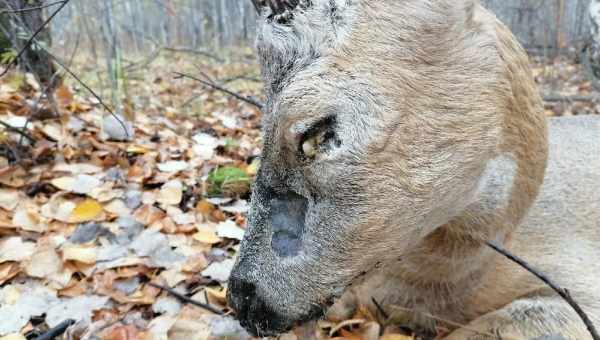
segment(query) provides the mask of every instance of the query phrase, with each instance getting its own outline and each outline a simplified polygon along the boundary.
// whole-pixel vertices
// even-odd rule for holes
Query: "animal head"
[[[247,231],[229,283],[229,301],[244,326],[254,333],[262,336],[281,332],[300,322],[318,317],[345,289],[381,266],[396,261],[428,235],[466,210],[478,194],[488,163],[510,148],[507,136],[515,105],[510,75],[499,50],[494,21],[472,0],[254,0],[259,16],[257,48],[267,95],[263,121],[264,145],[261,164],[253,191]],[[530,106],[537,108],[538,103],[533,100]]]

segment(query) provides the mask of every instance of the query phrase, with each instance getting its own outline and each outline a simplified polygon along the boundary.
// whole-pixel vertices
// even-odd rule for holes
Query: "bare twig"
[[[600,340],[600,337],[593,323],[588,316],[570,294],[568,290],[560,287],[551,280],[548,276],[533,268],[526,262],[522,259],[516,256],[492,241],[487,241],[486,244],[494,250],[522,267],[545,283],[557,293],[574,309],[585,325],[594,340]]]
[[[78,77],[75,73],[70,70],[70,68],[60,61],[57,57],[52,54],[47,50],[45,50],[48,55],[53,58],[58,65],[62,68],[82,86],[92,95],[113,118],[115,118],[124,130],[126,137],[129,138],[129,133],[127,128],[123,120],[110,109],[107,104],[105,104],[101,97]]]
[[[20,135],[28,140],[33,144],[37,142],[37,140],[33,137],[23,130],[12,126],[5,122],[0,120],[0,125],[4,126],[6,129],[16,133]]]
[[[379,311],[386,321],[389,319],[389,315],[380,304],[374,297],[372,297],[372,301],[377,309]]]
[[[11,67],[13,67],[31,45],[35,39],[42,31],[53,19],[69,2],[71,0],[64,0],[58,9],[51,14],[38,28],[21,49],[17,55],[6,67],[2,73],[0,73],[0,77],[4,76],[8,72]]]
[[[234,97],[237,99],[245,102],[255,106],[260,109],[264,108],[264,104],[253,99],[242,95],[232,91],[213,83],[193,76],[178,72],[173,72],[177,75],[176,79],[183,78],[188,78],[199,82],[204,85],[225,93]]]
[[[12,14],[23,13],[33,11],[40,10],[60,4],[66,2],[65,0],[60,0],[62,1],[58,1],[46,4],[39,6],[20,9],[12,10],[6,10],[0,11],[0,15],[8,14]]]
[[[67,329],[75,323],[75,320],[70,319],[62,322],[58,325],[45,333],[36,338],[36,340],[52,340],[66,332]]]
[[[165,291],[176,298],[183,302],[188,303],[206,310],[219,315],[225,315],[222,311],[211,305],[200,302],[192,299],[170,288],[153,283],[149,281],[148,285]]]
[[[162,47],[163,50],[170,52],[174,52],[185,53],[201,55],[214,60],[223,64],[224,60],[210,53],[205,51],[197,50],[186,48],[166,47]]]

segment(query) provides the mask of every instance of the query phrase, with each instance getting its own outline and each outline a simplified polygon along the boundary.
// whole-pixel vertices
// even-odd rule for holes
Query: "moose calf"
[[[453,331],[446,339],[489,339],[490,333],[503,339],[590,339],[590,335],[576,313],[546,285],[484,244],[492,240],[523,258],[568,289],[596,324],[600,325],[600,117],[545,118],[526,54],[509,30],[475,0],[254,0],[259,16],[257,46],[268,100],[264,109],[264,150],[253,193],[248,229],[229,283],[229,302],[248,331],[261,336],[273,335],[329,312],[341,317],[360,304],[375,309],[372,297],[391,315],[397,309],[411,312],[403,316],[413,324],[428,330],[441,325]]]

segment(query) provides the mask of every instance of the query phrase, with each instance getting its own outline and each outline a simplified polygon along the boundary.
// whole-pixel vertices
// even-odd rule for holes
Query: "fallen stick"
[[[526,262],[522,259],[514,255],[494,242],[488,241],[485,243],[495,251],[516,263],[538,278],[551,288],[563,298],[575,311],[584,323],[588,330],[594,340],[600,340],[600,337],[592,321],[575,300],[573,299],[568,290],[560,287],[544,274],[533,268]]]
[[[52,340],[66,332],[66,331],[69,327],[75,323],[75,320],[70,319],[62,322],[58,325],[36,338],[35,340]]]
[[[216,90],[223,92],[236,98],[240,100],[255,106],[260,109],[263,109],[264,104],[257,101],[251,98],[242,95],[220,86],[211,82],[201,79],[195,77],[190,75],[178,72],[173,72],[178,76],[175,78],[188,78],[196,81],[206,86],[208,86]]]
[[[163,286],[150,282],[149,281],[148,285],[165,291],[176,298],[183,302],[191,304],[221,316],[225,314],[222,311],[211,305],[200,302],[192,299],[168,287]]]
[[[33,144],[34,144],[38,141],[37,140],[26,132],[18,128],[14,127],[9,124],[5,122],[0,120],[0,125],[4,126],[7,130],[14,132],[27,139]]]

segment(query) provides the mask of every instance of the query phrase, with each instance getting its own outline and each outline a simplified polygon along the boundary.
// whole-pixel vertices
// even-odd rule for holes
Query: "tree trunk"
[[[590,20],[591,24],[592,46],[590,46],[592,52],[592,56],[594,60],[599,61],[600,53],[600,0],[591,0],[589,8],[589,12]]]
[[[41,27],[44,22],[44,14],[42,10],[18,11],[29,8],[43,6],[44,0],[5,0],[0,3],[0,10],[12,11],[4,15],[1,24],[4,32],[6,32],[13,48],[18,51],[22,49],[29,38]],[[41,83],[46,84],[49,82],[56,70],[55,66],[51,58],[45,50],[49,48],[51,44],[51,38],[50,29],[46,26],[37,36],[35,42],[28,47],[19,62],[20,66],[27,71],[31,72],[38,77]]]

